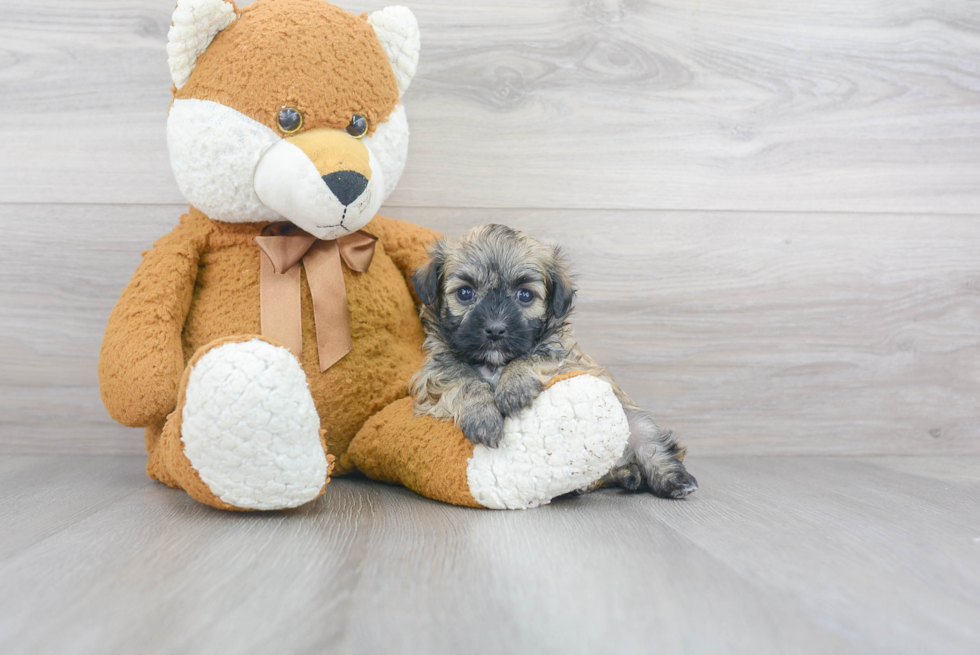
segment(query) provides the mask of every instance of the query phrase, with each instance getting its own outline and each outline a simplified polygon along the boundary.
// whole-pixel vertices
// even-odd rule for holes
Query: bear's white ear
[[[420,49],[420,33],[417,19],[406,6],[392,6],[369,14],[367,19],[374,29],[394,70],[400,95],[404,94],[416,72]]]
[[[237,17],[235,4],[222,0],[178,0],[172,19],[172,23],[168,35],[168,63],[174,84],[178,90],[186,83],[194,68],[198,57],[206,50],[217,33],[227,27]]]

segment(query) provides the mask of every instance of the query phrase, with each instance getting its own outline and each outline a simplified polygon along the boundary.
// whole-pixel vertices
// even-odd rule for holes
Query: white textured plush
[[[524,509],[546,504],[554,497],[588,486],[610,471],[625,450],[630,433],[626,416],[610,385],[591,375],[581,375],[557,383],[540,394],[531,406],[505,421],[503,441],[496,449],[477,445],[467,468],[469,488],[475,500],[486,507],[494,509]]]
[[[361,139],[376,159],[384,178],[384,190],[382,202],[386,201],[396,186],[405,168],[408,153],[409,131],[406,113],[403,105],[399,103],[389,116],[387,121],[380,123],[372,136]],[[372,163],[372,171],[376,170]]]
[[[371,176],[362,194],[348,206],[343,205],[325,183],[315,165],[300,148],[285,140],[281,140],[265,152],[255,169],[254,186],[256,195],[265,205],[305,231],[319,239],[334,239],[356,231],[368,223],[376,215],[384,197],[384,173],[372,150],[368,148]]]
[[[348,233],[342,228],[316,228],[320,225],[343,224],[349,231],[355,231],[371,220],[397,183],[404,169],[407,157],[409,132],[404,106],[399,103],[387,121],[380,124],[372,136],[362,139],[369,152],[371,179],[363,195],[344,212],[344,208],[324,183],[312,163],[300,150],[271,129],[235,110],[214,101],[194,99],[176,99],[171,107],[167,125],[167,137],[172,166],[178,186],[188,202],[213,219],[232,223],[289,220],[320,238],[333,238]]]
[[[212,492],[223,501],[237,508],[263,510],[297,507],[316,498],[326,482],[327,460],[319,437],[320,421],[308,388],[305,374],[296,358],[287,350],[259,339],[221,345],[206,353],[194,366],[190,374],[182,417],[181,440],[190,463]]]
[[[180,89],[188,80],[196,64],[197,59],[207,48],[218,32],[222,30],[237,18],[233,5],[223,0],[179,0],[172,16],[172,24],[169,31],[167,48],[169,69],[176,88]]]
[[[416,16],[405,6],[391,6],[369,14],[368,21],[373,27],[393,68],[400,95],[405,93],[416,73],[420,50],[420,31]]]
[[[167,124],[167,137],[172,166],[178,186],[187,200],[212,219],[236,223],[280,220],[280,215],[262,203],[254,190],[254,173],[259,160],[270,147],[282,141],[281,137],[271,129],[235,110],[214,101],[194,99],[176,99],[171,107]]]

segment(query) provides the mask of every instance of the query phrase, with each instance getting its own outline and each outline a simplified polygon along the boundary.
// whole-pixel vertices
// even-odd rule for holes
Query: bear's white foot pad
[[[546,504],[554,497],[588,486],[610,471],[625,450],[630,433],[626,414],[609,384],[591,375],[581,375],[558,382],[542,392],[529,408],[505,420],[503,440],[496,449],[477,444],[466,469],[470,491],[476,501],[491,509],[524,509]]]
[[[228,343],[214,348],[200,358],[190,373],[182,416],[181,440],[190,463],[213,493],[225,503],[241,509],[267,510],[295,507],[315,499],[327,481],[327,460],[319,437],[320,421],[301,366],[288,350],[258,339],[245,342]]]

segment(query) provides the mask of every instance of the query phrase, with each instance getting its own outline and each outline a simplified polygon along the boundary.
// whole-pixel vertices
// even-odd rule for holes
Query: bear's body
[[[179,313],[186,302],[186,318],[181,330],[170,333],[172,338],[179,334],[182,358],[172,386],[194,354],[211,342],[236,335],[260,334],[260,252],[252,239],[260,235],[265,223],[232,224],[214,221],[193,208],[181,218],[181,224],[155,244],[136,273],[110,319],[101,360],[102,393],[111,414],[125,424],[146,428],[152,478],[167,479],[157,464],[156,447],[167,415],[177,406],[177,396],[158,400],[170,385],[152,377],[135,375],[134,362],[139,362],[145,345],[137,331],[141,324],[125,314],[128,309],[144,306],[135,296],[166,295],[177,301],[171,311]],[[346,453],[351,440],[368,418],[407,393],[408,381],[421,365],[422,328],[406,276],[426,259],[425,246],[436,237],[433,232],[417,226],[376,215],[365,229],[379,238],[369,271],[361,274],[342,267],[350,314],[352,351],[325,372],[320,370],[311,295],[305,272],[301,276],[301,302],[303,341],[301,364],[322,423],[329,452],[337,458],[336,475],[354,469]],[[148,413],[133,413],[138,407],[157,407]],[[154,299],[157,307],[166,308],[166,304]]]
[[[149,475],[214,507],[237,510],[278,509],[306,504],[322,493],[330,474],[358,470],[374,478],[405,485],[432,498],[474,507],[531,507],[595,481],[611,468],[625,448],[629,427],[609,385],[595,378],[560,381],[510,424],[499,449],[474,448],[452,423],[414,415],[407,384],[422,362],[423,333],[409,279],[437,235],[430,230],[376,215],[404,169],[409,131],[400,98],[415,73],[419,49],[418,24],[404,6],[356,16],[320,0],[259,0],[242,10],[226,0],[179,0],[167,42],[174,97],[168,117],[168,142],[175,179],[192,206],[176,228],[148,251],[110,316],[98,366],[102,396],[109,413],[123,424],[145,428]]]
[[[320,370],[311,295],[305,271],[301,272],[301,318],[303,329],[303,349],[300,361],[322,423],[329,453],[337,457],[335,475],[352,471],[346,449],[365,421],[390,403],[405,396],[409,379],[421,366],[422,327],[405,277],[425,260],[425,247],[434,237],[433,232],[377,215],[364,229],[380,238],[369,270],[361,274],[342,267],[349,309],[352,344],[351,352],[324,372]],[[251,240],[261,232],[261,224],[228,224],[192,216],[183,221],[190,229],[206,233],[208,249],[202,253],[192,304],[184,327],[182,343],[186,360],[210,341],[233,334],[259,334],[259,252]],[[386,244],[390,244],[401,268],[388,253]]]

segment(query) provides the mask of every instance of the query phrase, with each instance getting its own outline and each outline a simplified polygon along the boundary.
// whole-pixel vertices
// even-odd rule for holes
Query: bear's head
[[[374,217],[384,199],[392,192],[404,168],[408,144],[407,120],[400,99],[415,73],[420,46],[417,20],[406,7],[392,7],[360,17],[320,0],[260,0],[241,10],[228,0],[178,0],[168,38],[168,56],[175,91],[167,126],[168,145],[178,186],[189,202],[212,219],[228,222],[289,221],[320,239],[333,239],[361,228]]]

